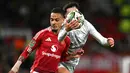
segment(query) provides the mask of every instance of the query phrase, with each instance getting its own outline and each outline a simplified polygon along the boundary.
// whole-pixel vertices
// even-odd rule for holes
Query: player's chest
[[[53,35],[49,34],[45,36],[44,36],[41,42],[41,48],[42,46],[43,50],[47,50],[53,52],[60,52],[64,50],[66,45],[65,43],[63,44],[61,44],[58,40],[56,35]]]

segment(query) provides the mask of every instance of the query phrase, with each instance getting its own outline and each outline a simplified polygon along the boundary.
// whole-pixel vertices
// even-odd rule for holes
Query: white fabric
[[[66,68],[61,64],[59,64],[58,68],[62,68],[60,67]]]
[[[72,30],[69,32],[67,32],[65,31],[65,27],[63,26],[59,33],[58,38],[59,41],[63,40],[67,34],[70,38],[71,42],[70,48],[68,49],[78,49],[82,47],[83,47],[86,42],[88,38],[88,36],[89,34],[93,36],[97,41],[103,45],[107,45],[108,44],[107,39],[108,38],[103,37],[94,27],[91,23],[86,20],[84,20],[84,24],[78,29]]]

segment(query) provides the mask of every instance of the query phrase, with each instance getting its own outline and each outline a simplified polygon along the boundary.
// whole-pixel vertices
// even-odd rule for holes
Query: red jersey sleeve
[[[31,52],[38,48],[41,42],[42,36],[45,34],[46,30],[44,30],[46,29],[42,30],[37,33],[36,34],[32,39],[23,52],[22,52],[21,56],[22,56],[26,59],[29,55],[31,53],[33,53]]]
[[[64,41],[65,41],[66,46],[63,52],[61,57],[61,61],[65,61],[67,56],[68,56],[67,52],[70,46],[70,38],[67,36]]]

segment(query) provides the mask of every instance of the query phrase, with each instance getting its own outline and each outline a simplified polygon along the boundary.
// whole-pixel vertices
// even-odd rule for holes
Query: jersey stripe
[[[39,37],[41,33],[45,31],[46,30],[42,30],[40,31],[33,37],[35,40]]]

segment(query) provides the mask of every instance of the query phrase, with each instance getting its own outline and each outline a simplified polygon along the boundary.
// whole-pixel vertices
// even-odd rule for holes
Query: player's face
[[[56,32],[60,30],[61,28],[61,26],[64,20],[64,16],[63,18],[62,14],[58,13],[51,13],[50,20],[50,22],[52,30]]]
[[[66,11],[66,15],[65,16],[72,11],[74,11],[78,9],[75,7],[70,7],[72,8],[67,8]]]

